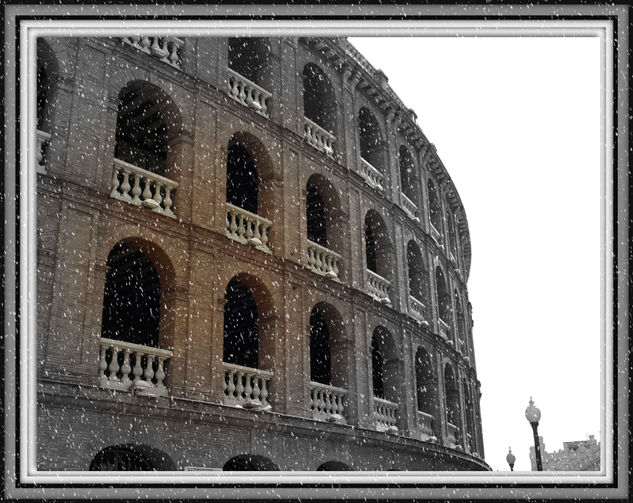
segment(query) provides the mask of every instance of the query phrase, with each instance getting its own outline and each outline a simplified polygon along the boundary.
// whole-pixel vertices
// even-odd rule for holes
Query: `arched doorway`
[[[177,467],[170,457],[165,453],[151,446],[134,444],[124,444],[107,447],[98,452],[90,464],[89,471],[176,471]]]
[[[401,361],[391,334],[386,328],[379,326],[373,332],[371,344],[371,355],[372,385],[374,401],[374,418],[378,429],[385,430],[397,430],[398,414],[398,404],[400,400],[400,392],[402,385],[400,365]]]
[[[278,467],[272,460],[260,455],[254,455],[245,454],[236,456],[228,460],[223,467],[223,471],[279,471]]]

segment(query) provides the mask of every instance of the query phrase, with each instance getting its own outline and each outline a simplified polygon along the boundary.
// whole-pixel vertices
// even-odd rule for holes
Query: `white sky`
[[[418,116],[418,122],[429,141],[434,143],[459,192],[467,213],[472,245],[472,264],[468,287],[473,309],[476,362],[482,393],[481,404],[486,462],[495,470],[509,470],[505,457],[510,445],[516,457],[515,470],[530,470],[529,448],[533,443],[531,427],[523,415],[531,395],[542,413],[539,429],[548,452],[561,449],[563,441],[583,440],[590,434],[600,435],[600,51],[599,38],[384,38],[349,38],[374,67],[384,71],[392,88]]]

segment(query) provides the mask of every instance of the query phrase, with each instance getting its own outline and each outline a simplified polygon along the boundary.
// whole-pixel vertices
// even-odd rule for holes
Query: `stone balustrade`
[[[397,431],[397,419],[398,405],[390,401],[376,397],[373,398],[374,404],[374,420],[377,431]]]
[[[367,270],[368,293],[378,301],[389,305],[391,304],[390,295],[390,282],[381,276],[368,269]]]
[[[36,172],[46,174],[47,170],[46,169],[45,154],[48,143],[52,136],[48,133],[37,129],[36,134],[36,159],[37,163],[36,168]]]
[[[418,216],[418,209],[415,203],[408,198],[404,193],[401,193],[401,197],[402,207],[410,218],[418,223],[420,220]]]
[[[380,191],[384,190],[383,189],[383,183],[384,177],[382,173],[371,164],[367,161],[361,157],[361,173],[364,178],[365,182],[371,187]]]
[[[448,324],[443,320],[440,318],[438,318],[438,326],[440,335],[445,339],[449,340],[450,328]]]
[[[179,69],[181,68],[181,58],[179,52],[184,45],[184,41],[178,38],[169,36],[164,37],[156,36],[132,36],[130,37],[124,37],[121,39],[123,43],[129,45],[158,59],[161,61]]]
[[[430,225],[431,236],[438,246],[443,247],[443,242],[441,234],[435,227],[432,222]]]
[[[268,246],[269,238],[269,232],[273,222],[265,218],[247,211],[230,203],[226,203],[227,210],[226,225],[225,231],[228,238],[253,247],[265,253],[272,254],[272,252]]]
[[[448,422],[447,423],[447,434],[446,441],[445,443],[450,447],[455,448],[457,445],[457,440],[458,430],[457,426],[454,425]]]
[[[410,312],[411,316],[425,326],[428,326],[428,323],[425,318],[425,311],[426,307],[425,304],[420,301],[411,295],[409,295],[409,304]]]
[[[228,93],[233,99],[246,106],[253,109],[259,114],[265,117],[269,117],[268,110],[268,101],[272,96],[272,94],[244,77],[235,71],[229,68],[228,71]]]
[[[339,266],[342,259],[342,256],[318,244],[308,240],[307,254],[308,266],[312,271],[318,274],[337,281],[340,281],[339,274]]]
[[[433,427],[434,417],[430,414],[417,410],[417,418],[418,430],[422,433],[423,437],[435,438],[434,433]]]
[[[113,173],[111,183],[111,197],[138,206],[142,206],[151,210],[156,213],[175,219],[176,217],[172,209],[173,199],[179,184],[169,179],[133,165],[115,158],[113,162]]]
[[[336,137],[306,117],[304,127],[304,137],[309,144],[316,148],[316,149],[325,153],[329,156],[332,156],[334,152],[333,145],[336,141]]]
[[[104,338],[100,338],[99,381],[102,387],[124,391],[129,391],[133,388],[139,390],[139,394],[164,396],[168,393],[164,383],[166,375],[164,365],[173,355],[173,351]]]
[[[345,418],[344,413],[345,407],[344,400],[348,392],[344,389],[311,381],[310,384],[310,406],[312,413],[314,419],[318,420],[334,422],[343,422]]]
[[[269,408],[270,405],[267,400],[269,393],[270,381],[273,376],[273,372],[223,362],[224,374],[223,384],[224,400],[224,404],[228,405],[239,406],[246,408]]]

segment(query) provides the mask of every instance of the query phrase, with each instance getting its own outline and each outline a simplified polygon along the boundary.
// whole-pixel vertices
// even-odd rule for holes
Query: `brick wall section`
[[[479,385],[476,377],[463,258],[461,277],[429,234],[426,189],[428,149],[411,149],[418,170],[421,223],[412,222],[399,205],[397,152],[408,136],[361,90],[363,80],[345,77],[329,61],[295,38],[271,41],[273,71],[271,116],[268,120],[230,99],[226,93],[227,40],[215,39],[186,39],[182,72],[114,39],[56,39],[48,44],[58,63],[59,73],[48,109],[52,136],[47,163],[48,175],[38,176],[38,315],[40,375],[43,392],[39,409],[39,446],[42,466],[86,466],[96,451],[95,432],[103,446],[129,442],[153,443],[157,437],[179,465],[219,466],[238,446],[246,452],[265,451],[280,465],[296,466],[299,459],[345,461],[360,468],[376,466],[382,455],[394,466],[483,467],[475,457],[417,440],[414,354],[420,344],[435,358],[438,383],[435,428],[440,444],[445,431],[442,373],[446,361],[476,389],[474,407],[479,418]],[[106,260],[115,243],[130,238],[151,258],[162,280],[160,346],[173,349],[167,381],[172,398],[218,404],[222,399],[223,296],[227,283],[238,274],[257,284],[256,302],[270,303],[269,333],[265,345],[266,366],[275,372],[270,400],[278,417],[253,423],[246,412],[215,405],[202,417],[174,411],[172,402],[98,392],[98,359]],[[389,331],[399,352],[400,390],[399,438],[394,439],[359,430],[298,419],[309,417],[309,315],[319,301],[334,307],[344,321],[343,352],[348,391],[348,424],[373,429],[370,344],[373,330],[380,325]],[[147,81],[165,92],[178,111],[177,135],[170,142],[167,176],[179,183],[173,207],[178,219],[170,219],[110,197],[119,91],[130,81]],[[262,213],[273,221],[269,255],[228,239],[225,234],[226,155],[230,138],[237,133],[253,140],[262,154]],[[316,173],[328,180],[341,204],[334,229],[342,257],[342,284],[327,280],[307,269],[305,190],[308,178]],[[308,61],[321,66],[334,86],[338,109],[336,155],[330,159],[303,141],[302,68]],[[383,218],[391,240],[392,307],[377,303],[367,295],[364,231],[364,217],[371,208]],[[368,186],[360,175],[356,126],[359,107],[369,107],[378,119],[387,150],[385,191],[382,195]],[[465,305],[469,361],[437,335],[434,272],[437,264],[444,270],[451,290],[456,289]],[[406,245],[411,238],[420,246],[429,278],[429,324],[427,328],[409,317]],[[96,395],[80,408],[54,391],[61,385],[80,384]],[[474,420],[478,452],[483,455],[480,420]],[[330,438],[322,432],[335,428],[338,436]],[[293,436],[293,428],[300,428],[302,441]],[[259,427],[273,429],[260,436]],[[445,180],[439,188],[451,189]]]

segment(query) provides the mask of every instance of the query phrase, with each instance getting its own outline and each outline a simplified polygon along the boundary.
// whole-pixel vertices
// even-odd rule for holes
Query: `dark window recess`
[[[119,159],[151,172],[164,176],[166,167],[166,160],[168,149],[167,130],[164,118],[154,102],[145,96],[141,91],[134,88],[124,88],[119,97],[120,101],[118,111],[115,138],[115,157]]]
[[[326,218],[324,204],[318,189],[312,183],[308,183],[307,188],[306,204],[307,210],[307,231],[309,240],[327,248]]]
[[[376,246],[376,241],[374,233],[370,225],[369,226],[366,222],[365,227],[365,236],[366,252],[367,268],[373,272],[377,273]]]
[[[310,352],[311,374],[311,380],[320,383],[330,385],[331,381],[330,337],[328,327],[322,312],[316,309],[311,312],[310,321]]]
[[[118,243],[109,254],[107,261],[109,267],[105,281],[102,326],[102,337],[154,347],[158,347],[160,310],[160,282],[158,274],[150,259],[141,251],[130,247],[122,243]]]
[[[233,279],[226,288],[225,297],[226,301],[224,311],[224,338],[223,361],[225,362],[252,368],[258,368],[258,348],[259,344],[258,333],[258,314],[256,302],[250,290],[238,280]]]
[[[258,214],[258,176],[254,161],[246,149],[242,146],[238,144],[233,144],[228,147],[227,170],[227,202],[241,208],[254,214]]]
[[[372,368],[373,390],[373,396],[384,399],[384,357],[378,342],[374,339],[372,342]]]

